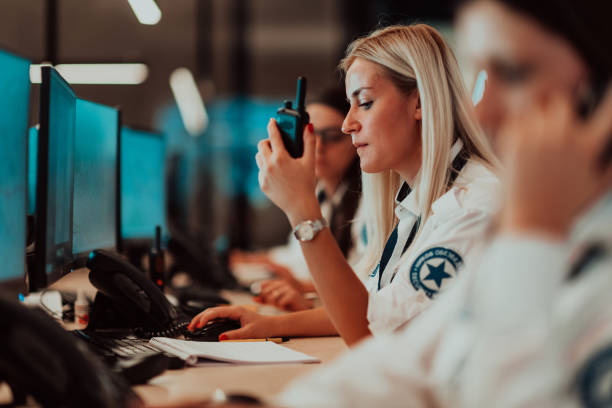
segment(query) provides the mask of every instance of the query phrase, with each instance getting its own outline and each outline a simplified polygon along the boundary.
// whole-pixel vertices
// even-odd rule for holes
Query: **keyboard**
[[[160,354],[161,351],[148,344],[148,340],[132,336],[120,337],[120,338],[102,335],[98,334],[94,335],[89,334],[81,330],[76,330],[72,332],[79,338],[85,341],[93,352],[105,358],[116,358],[123,359],[135,357],[142,357],[155,354]]]

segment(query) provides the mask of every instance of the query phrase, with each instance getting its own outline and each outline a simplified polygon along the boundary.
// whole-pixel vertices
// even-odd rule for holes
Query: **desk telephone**
[[[11,300],[0,298],[0,330],[3,334],[0,338],[0,382],[5,382],[10,386],[13,396],[13,405],[22,405],[26,403],[26,397],[31,396],[43,406],[84,407],[106,408],[115,407],[126,407],[139,400],[124,377],[111,370],[87,352],[85,345],[51,319],[47,314],[37,309],[31,309]]]
[[[87,329],[92,331],[108,329],[132,329],[138,337],[154,337],[158,336],[173,337],[182,334],[189,322],[190,318],[169,303],[162,291],[146,277],[144,273],[119,256],[111,252],[103,250],[95,250],[90,255],[87,262],[87,266],[90,270],[89,279],[98,290],[91,312],[90,324]]]

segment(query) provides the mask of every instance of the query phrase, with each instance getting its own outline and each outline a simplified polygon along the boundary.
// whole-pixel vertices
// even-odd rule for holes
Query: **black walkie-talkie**
[[[276,119],[282,138],[285,147],[291,156],[295,158],[302,156],[304,147],[303,140],[303,134],[304,128],[309,122],[309,116],[305,109],[306,82],[306,78],[302,77],[298,77],[297,83],[296,102],[296,106],[294,110],[291,101],[284,101],[284,106],[278,109]]]

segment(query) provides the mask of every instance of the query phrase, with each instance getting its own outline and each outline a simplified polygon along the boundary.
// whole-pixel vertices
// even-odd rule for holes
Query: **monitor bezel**
[[[46,243],[48,210],[48,192],[49,141],[51,72],[54,71],[62,84],[72,95],[76,100],[76,94],[62,76],[52,66],[42,66],[41,71],[40,102],[39,107],[39,121],[37,169],[36,204],[35,216],[36,220],[36,235],[35,258],[32,269],[28,268],[28,292],[36,291],[45,288],[69,272],[72,267],[71,262],[56,268],[47,275],[46,270],[46,255],[47,247]],[[72,242],[72,198],[74,185],[72,183],[69,203],[71,207],[70,212],[70,238]]]

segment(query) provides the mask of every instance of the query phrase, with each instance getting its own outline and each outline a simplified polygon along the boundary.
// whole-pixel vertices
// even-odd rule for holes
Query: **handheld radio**
[[[279,130],[285,147],[291,156],[295,158],[302,156],[304,147],[303,140],[303,134],[304,128],[309,122],[309,116],[305,109],[306,82],[306,78],[302,77],[298,77],[297,83],[296,102],[296,106],[294,110],[291,101],[284,101],[284,106],[278,109],[276,119]]]

